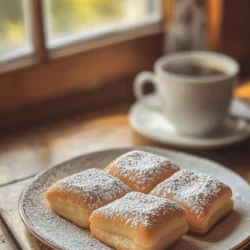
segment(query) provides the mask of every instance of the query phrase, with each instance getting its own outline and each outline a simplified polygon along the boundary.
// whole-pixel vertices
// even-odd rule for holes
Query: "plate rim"
[[[158,147],[146,146],[140,146],[136,147],[121,147],[113,148],[113,147],[102,150],[99,150],[85,153],[76,157],[71,158],[65,161],[60,162],[57,164],[49,167],[45,169],[32,178],[31,182],[23,189],[20,195],[18,202],[18,210],[22,221],[31,234],[38,239],[43,243],[48,246],[55,250],[68,250],[59,246],[54,242],[52,242],[48,239],[45,240],[42,236],[37,233],[33,225],[30,223],[28,218],[24,211],[23,205],[24,201],[24,197],[26,192],[34,182],[40,178],[43,174],[51,170],[60,166],[88,155],[109,152],[107,151],[132,150],[138,149],[145,150],[149,149],[160,151],[167,151],[171,153],[178,154],[207,161],[217,165],[216,167],[221,168],[225,171],[229,172],[237,176],[241,181],[245,187],[250,189],[250,186],[247,181],[243,179],[240,175],[223,165],[215,161],[202,157],[176,150],[171,150],[163,148]],[[238,249],[246,244],[250,240],[250,236],[238,245],[231,249]]]
[[[241,142],[248,139],[250,136],[250,131],[246,131],[243,133],[232,136],[227,137],[223,140],[219,140],[217,138],[214,142],[213,140],[209,141],[202,140],[201,138],[196,137],[195,140],[190,139],[189,141],[178,140],[174,139],[167,140],[160,137],[161,136],[155,136],[151,134],[153,133],[148,133],[137,121],[136,115],[136,111],[134,110],[138,109],[139,105],[143,105],[141,101],[137,101],[130,107],[129,112],[129,123],[134,130],[143,136],[153,141],[159,142],[164,144],[166,145],[170,145],[176,147],[180,147],[183,149],[208,149],[225,147],[234,144]],[[247,103],[235,97],[234,96],[232,100],[234,100],[240,103],[250,110],[250,104]],[[143,98],[152,98],[156,96],[155,92],[147,95],[147,96]]]
[[[36,180],[35,178],[40,176],[40,174],[38,174],[38,175],[34,177],[30,183],[23,189],[20,195],[18,202],[18,208],[20,217],[22,221],[31,234],[36,238],[47,246],[55,250],[66,250],[66,249],[59,246],[54,242],[51,242],[51,241],[47,239],[45,240],[42,236],[38,234],[33,225],[31,224],[26,215],[23,208],[24,196],[26,192],[32,183]],[[50,170],[53,167],[49,167]],[[57,165],[53,166],[56,167]],[[45,172],[44,170],[43,172]],[[41,173],[42,175],[42,172]]]

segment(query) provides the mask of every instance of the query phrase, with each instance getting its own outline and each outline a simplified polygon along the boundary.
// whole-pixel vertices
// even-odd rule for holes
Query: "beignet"
[[[173,201],[137,192],[130,192],[122,198],[115,201],[94,211],[90,217],[90,223],[91,235],[111,247],[120,250],[162,250],[171,245],[185,234],[188,230],[187,216],[185,210],[179,205]]]
[[[132,191],[136,191],[145,193],[149,193],[154,187],[164,180],[168,178],[180,169],[178,166],[168,159],[164,157],[147,152],[136,150],[122,155],[109,164],[104,170],[108,172],[112,175],[118,178],[128,186],[129,186]]]
[[[60,180],[50,187],[45,196],[51,209],[59,215],[81,227],[89,228],[89,217],[92,211],[122,197],[130,191],[129,187],[128,187],[118,179],[114,177],[102,170],[96,169],[90,169],[85,171],[78,173]]]
[[[232,211],[234,203],[231,198],[232,194],[230,187],[210,176],[201,173],[197,173],[189,170],[181,170],[173,175],[168,179],[158,185],[150,194],[160,197],[170,199],[178,203],[185,208],[187,212],[190,231],[196,234],[204,234],[221,219]]]

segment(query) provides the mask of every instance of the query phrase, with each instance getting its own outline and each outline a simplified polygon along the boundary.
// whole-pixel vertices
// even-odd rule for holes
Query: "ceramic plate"
[[[50,210],[44,197],[46,190],[54,183],[58,180],[67,176],[93,167],[102,169],[115,158],[124,153],[131,150],[133,148],[125,148],[121,149],[113,149],[84,155],[48,169],[37,176],[33,181],[23,192],[20,198],[19,205],[20,214],[23,221],[33,234],[44,243],[54,249],[75,250],[106,250],[110,248],[90,236],[89,230],[85,230],[78,227],[58,216]],[[247,243],[249,239],[250,229],[250,205],[243,199],[249,199],[250,187],[241,177],[217,163],[208,160],[178,152],[156,148],[144,147],[144,150],[168,157],[184,168],[193,170],[209,174],[215,177],[231,186],[235,195],[235,210],[232,214],[219,224],[208,234],[204,237],[197,237],[185,236],[171,249],[192,249],[196,250],[203,249],[225,249],[238,248]]]
[[[151,94],[146,96],[143,100],[135,103],[130,109],[129,116],[130,125],[140,134],[152,140],[182,148],[216,148],[231,145],[247,139],[250,134],[250,107],[248,104],[237,99],[233,99],[229,112],[229,116],[222,125],[215,131],[209,135],[202,137],[198,137],[183,135],[176,132],[175,128],[171,126],[169,122],[165,118],[160,111],[158,98],[156,94]],[[152,108],[147,107],[144,103],[149,103]]]

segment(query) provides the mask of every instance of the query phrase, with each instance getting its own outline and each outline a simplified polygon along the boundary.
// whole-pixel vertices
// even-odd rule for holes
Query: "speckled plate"
[[[44,197],[46,190],[54,183],[58,180],[67,176],[93,167],[102,169],[115,158],[124,153],[135,148],[124,148],[120,149],[113,149],[87,154],[60,164],[46,170],[37,176],[33,181],[23,192],[20,198],[19,205],[20,214],[23,221],[34,236],[47,245],[54,249],[75,250],[106,250],[110,248],[90,236],[89,230],[85,230],[78,227],[58,216],[50,210]],[[171,248],[174,249],[196,250],[201,249],[239,249],[250,240],[250,204],[245,200],[250,199],[249,195],[250,191],[249,185],[239,176],[226,168],[214,162],[208,160],[178,152],[156,148],[144,147],[143,149],[169,158],[184,168],[206,173],[211,175],[231,186],[234,194],[235,208],[233,213],[219,224],[204,237],[194,237],[186,235]]]

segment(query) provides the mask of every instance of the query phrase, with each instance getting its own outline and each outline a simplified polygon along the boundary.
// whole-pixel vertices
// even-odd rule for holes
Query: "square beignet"
[[[164,157],[147,152],[136,150],[122,155],[109,164],[104,170],[114,176],[118,178],[128,186],[129,186],[132,191],[136,191],[144,193],[148,193],[161,182],[171,176],[176,172],[180,170],[178,166],[168,159]]]
[[[77,225],[85,228],[89,228],[89,217],[92,211],[122,197],[130,191],[129,187],[128,187],[118,179],[114,177],[102,170],[96,169],[90,169],[85,171],[75,174],[60,180],[50,187],[45,196],[48,202],[50,207],[54,212]]]
[[[230,187],[210,176],[201,173],[197,173],[189,170],[181,170],[157,186],[150,194],[160,197],[170,199],[178,203],[186,209],[188,217],[189,226],[191,232],[200,235],[204,234],[220,220],[233,210],[232,191]]]
[[[188,230],[187,216],[185,210],[179,205],[173,201],[137,192],[130,192],[122,198],[94,211],[90,217],[90,223],[91,235],[107,245],[113,248],[120,250],[162,250],[171,245],[185,234]]]

